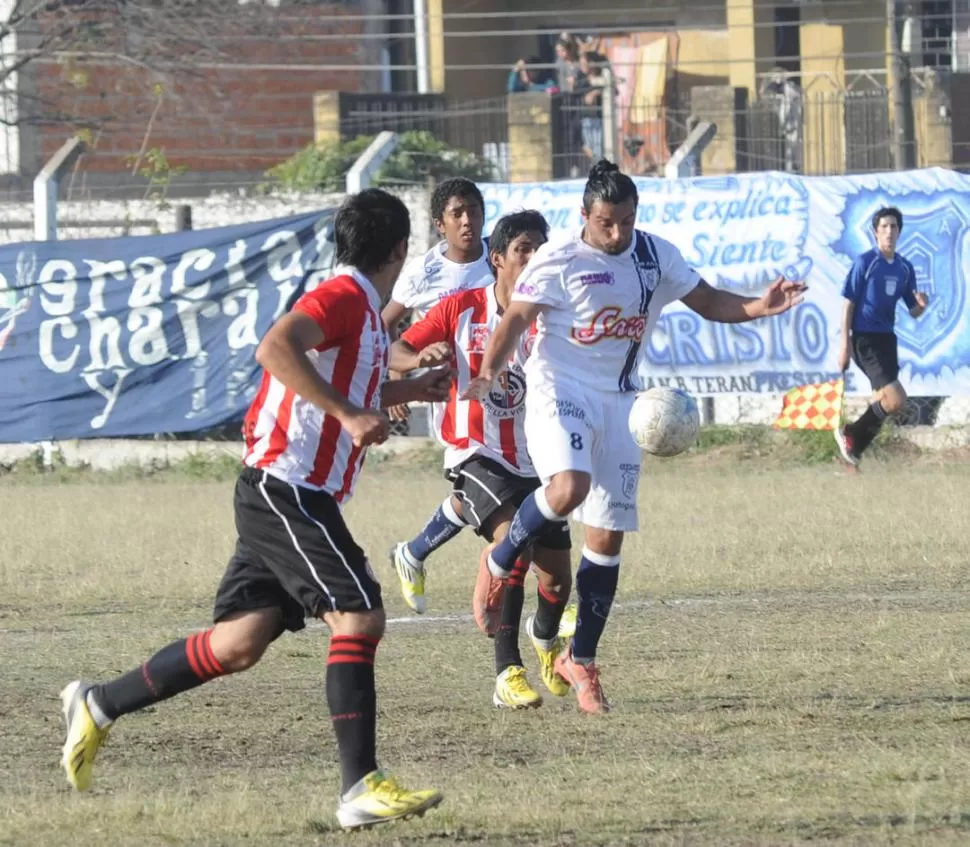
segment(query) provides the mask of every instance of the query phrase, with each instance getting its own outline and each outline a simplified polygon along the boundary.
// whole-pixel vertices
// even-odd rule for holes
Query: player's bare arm
[[[386,382],[382,387],[381,404],[384,408],[411,402],[442,402],[447,400],[455,373],[452,369],[440,369],[430,371],[414,379]]]
[[[299,312],[291,312],[284,316],[267,332],[257,349],[255,356],[257,362],[287,388],[337,419],[349,433],[357,447],[385,441],[389,431],[388,419],[383,413],[354,406],[316,371],[307,355],[308,351],[322,345],[326,340],[322,328],[312,317]]]
[[[392,341],[396,340],[398,335],[398,327],[401,321],[407,317],[410,311],[406,306],[392,299],[390,299],[384,308],[381,315],[384,324],[389,336]]]
[[[522,334],[530,327],[543,310],[543,305],[514,300],[506,310],[496,330],[489,338],[478,377],[471,380],[460,399],[483,399],[488,393],[500,369],[509,359]]]
[[[843,373],[848,370],[851,360],[851,331],[855,309],[855,304],[853,300],[844,297],[841,327],[842,333],[837,363],[839,370]]]
[[[780,276],[765,291],[760,297],[746,297],[712,287],[703,280],[690,292],[681,299],[683,303],[702,317],[708,320],[724,323],[737,323],[750,321],[783,313],[802,302],[807,287],[804,283],[789,281]]]
[[[417,350],[404,340],[400,339],[392,344],[390,351],[389,364],[389,369],[403,374],[419,368],[432,367],[448,363],[452,355],[452,347],[447,341],[441,341],[432,343],[420,350]]]

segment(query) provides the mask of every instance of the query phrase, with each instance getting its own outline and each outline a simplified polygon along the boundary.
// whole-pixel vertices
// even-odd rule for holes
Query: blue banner
[[[0,442],[13,442],[199,431],[240,419],[256,391],[260,371],[253,356],[260,337],[303,291],[312,287],[332,263],[331,210],[245,225],[156,236],[25,243],[0,247]]]
[[[645,351],[641,369],[648,384],[675,384],[699,395],[781,393],[801,384],[838,379],[836,359],[840,341],[843,281],[855,257],[875,245],[870,218],[881,205],[899,206],[905,218],[897,249],[916,266],[918,287],[930,295],[930,306],[921,318],[913,319],[900,305],[896,323],[903,381],[911,395],[938,396],[970,394],[970,312],[966,288],[970,279],[970,176],[936,167],[925,170],[840,177],[802,177],[774,172],[674,180],[635,178],[640,196],[638,227],[670,240],[711,284],[754,296],[780,274],[809,283],[807,301],[789,314],[748,324],[726,326],[707,322],[678,303],[665,310]],[[584,181],[484,185],[487,232],[502,214],[526,207],[541,210],[554,230],[579,229]],[[853,367],[846,378],[849,392],[869,393],[868,381]]]

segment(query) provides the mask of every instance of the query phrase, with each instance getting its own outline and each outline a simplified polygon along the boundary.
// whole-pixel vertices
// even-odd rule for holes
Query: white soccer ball
[[[637,394],[629,416],[629,429],[636,443],[647,453],[658,456],[669,457],[682,453],[696,441],[700,426],[700,418],[697,404],[693,397],[685,391],[668,387],[657,386]]]

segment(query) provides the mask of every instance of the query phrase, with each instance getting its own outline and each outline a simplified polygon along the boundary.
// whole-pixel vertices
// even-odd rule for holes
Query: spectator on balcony
[[[576,93],[580,98],[582,149],[591,166],[603,158],[603,140],[604,136],[603,115],[603,99],[609,84],[607,71],[608,59],[603,54],[593,51],[585,51],[580,54]]]
[[[555,93],[558,89],[556,81],[548,78],[536,67],[541,61],[538,57],[533,56],[518,60],[509,74],[507,86],[508,93],[538,92],[544,91]]]
[[[764,81],[761,90],[761,97],[773,99],[782,137],[784,164],[784,171],[791,173],[801,172],[802,160],[803,117],[803,101],[801,88],[783,68],[775,67]]]
[[[578,40],[568,32],[563,32],[555,44],[556,64],[556,77],[560,91],[571,93],[577,91],[580,74],[580,50]]]

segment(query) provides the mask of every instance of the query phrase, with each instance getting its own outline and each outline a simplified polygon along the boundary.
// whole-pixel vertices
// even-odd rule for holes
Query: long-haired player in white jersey
[[[583,198],[583,230],[542,246],[519,279],[511,303],[489,341],[478,378],[468,386],[466,398],[486,395],[520,336],[537,320],[538,334],[525,370],[528,384],[525,427],[530,455],[544,486],[522,502],[507,536],[489,553],[488,564],[494,577],[507,578],[521,550],[550,526],[570,515],[585,526],[585,544],[576,577],[579,617],[573,641],[555,659],[556,672],[576,690],[579,707],[590,714],[609,711],[595,662],[596,650],[615,596],[623,535],[638,528],[637,499],[641,456],[626,423],[636,391],[642,387],[638,372],[642,350],[665,305],[678,299],[705,319],[730,324],[783,313],[801,301],[805,285],[779,278],[759,297],[744,297],[710,287],[687,263],[673,244],[635,228],[638,200],[636,185],[613,164],[602,159],[590,172]]]

